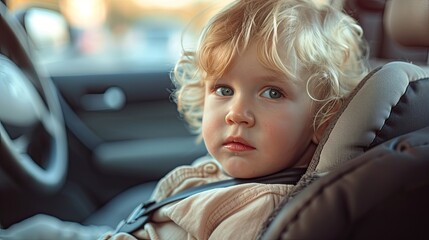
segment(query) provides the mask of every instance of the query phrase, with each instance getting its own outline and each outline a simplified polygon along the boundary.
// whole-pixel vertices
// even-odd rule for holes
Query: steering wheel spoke
[[[17,153],[22,154],[23,154],[27,155],[28,147],[30,142],[27,136],[24,135],[12,140],[12,143]]]

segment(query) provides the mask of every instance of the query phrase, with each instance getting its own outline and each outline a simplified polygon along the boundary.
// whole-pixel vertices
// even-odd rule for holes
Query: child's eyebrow
[[[281,75],[274,74],[276,75],[265,75],[260,77],[261,80],[262,78],[265,82],[275,84],[280,84],[285,85],[288,87],[293,87],[297,84],[296,81],[289,79],[285,76]]]

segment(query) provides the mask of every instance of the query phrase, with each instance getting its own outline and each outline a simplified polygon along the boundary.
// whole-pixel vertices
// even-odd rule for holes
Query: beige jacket
[[[255,239],[262,225],[280,202],[283,196],[291,189],[293,185],[248,183],[225,188],[209,190],[163,207],[154,214],[150,222],[145,225],[143,229],[136,231],[133,236],[125,233],[120,233],[113,236],[107,236],[104,238],[117,240],[122,239],[130,240],[136,238],[140,239],[243,239],[248,240]],[[207,161],[200,161],[193,166],[183,166],[177,168],[165,176],[159,183],[151,198],[158,201],[188,188],[229,178],[222,171],[219,165],[212,160]]]

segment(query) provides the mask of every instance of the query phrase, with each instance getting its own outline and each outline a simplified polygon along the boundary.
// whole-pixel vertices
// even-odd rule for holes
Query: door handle
[[[123,108],[126,102],[126,96],[124,92],[121,88],[114,86],[116,87],[109,87],[104,93],[96,94],[86,94],[81,97],[81,105],[84,110],[91,111],[100,111],[119,110]]]

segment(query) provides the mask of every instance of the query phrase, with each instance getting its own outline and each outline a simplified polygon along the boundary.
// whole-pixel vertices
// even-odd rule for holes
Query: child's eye
[[[268,89],[264,91],[261,95],[263,97],[269,98],[272,99],[278,99],[284,96],[284,95],[281,91],[274,88],[268,88]]]
[[[232,96],[234,92],[231,88],[223,86],[222,86],[215,88],[215,93],[220,96]]]

